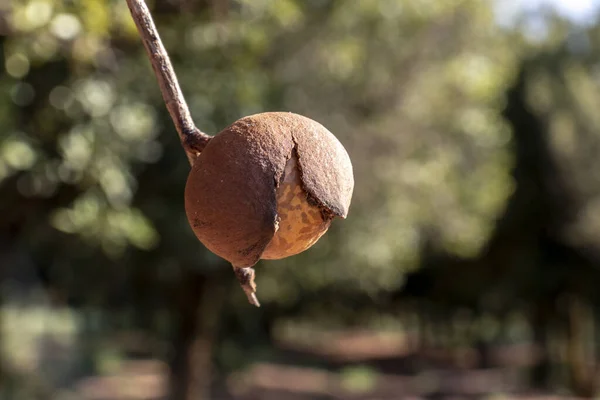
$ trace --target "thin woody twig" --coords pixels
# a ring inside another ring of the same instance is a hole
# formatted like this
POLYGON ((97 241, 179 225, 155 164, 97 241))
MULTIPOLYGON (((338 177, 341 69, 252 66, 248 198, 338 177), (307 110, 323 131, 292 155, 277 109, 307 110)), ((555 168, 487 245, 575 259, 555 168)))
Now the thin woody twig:
POLYGON ((148 8, 143 0, 126 0, 131 14, 141 37, 151 63, 167 108, 180 138, 183 147, 191 164, 208 143, 211 137, 201 131, 195 126, 177 79, 167 52, 163 45, 148 8))

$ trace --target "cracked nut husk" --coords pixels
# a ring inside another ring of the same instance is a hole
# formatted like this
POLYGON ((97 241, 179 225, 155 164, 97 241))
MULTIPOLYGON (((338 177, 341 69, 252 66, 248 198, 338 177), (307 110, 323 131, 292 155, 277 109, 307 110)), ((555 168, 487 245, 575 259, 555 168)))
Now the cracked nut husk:
MULTIPOLYGON (((211 251, 232 263, 240 280, 239 268, 247 271, 261 259, 279 259, 300 253, 314 245, 327 230, 334 217, 346 218, 354 186, 352 166, 347 152, 333 134, 320 124, 308 118, 293 113, 272 112, 243 117, 212 138, 195 161, 188 178, 185 193, 185 206, 187 217, 196 236, 211 251)), ((251 302, 258 305, 255 295, 254 274, 252 270, 252 279, 245 283, 240 281, 251 302)))

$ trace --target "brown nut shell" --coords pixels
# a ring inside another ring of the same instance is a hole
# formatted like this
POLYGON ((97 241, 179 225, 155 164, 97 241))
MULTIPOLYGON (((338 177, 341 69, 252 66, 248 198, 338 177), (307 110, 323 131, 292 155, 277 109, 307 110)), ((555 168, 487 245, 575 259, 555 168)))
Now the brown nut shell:
POLYGON ((254 115, 240 119, 213 138, 195 161, 187 181, 185 193, 185 206, 188 219, 197 237, 209 250, 231 262, 235 267, 249 267, 257 262, 275 235, 278 227, 277 202, 277 189, 284 175, 286 164, 291 157, 296 156, 300 180, 311 204, 322 212, 325 220, 334 216, 346 217, 353 188, 352 166, 344 148, 334 136, 320 124, 298 114, 274 112, 254 115))
POLYGON ((286 120, 291 125, 293 119, 297 123, 292 130, 292 134, 297 147, 298 160, 302 177, 302 183, 310 198, 337 217, 346 218, 348 213, 354 186, 353 169, 350 159, 344 147, 335 136, 319 123, 306 117, 288 113, 286 120))

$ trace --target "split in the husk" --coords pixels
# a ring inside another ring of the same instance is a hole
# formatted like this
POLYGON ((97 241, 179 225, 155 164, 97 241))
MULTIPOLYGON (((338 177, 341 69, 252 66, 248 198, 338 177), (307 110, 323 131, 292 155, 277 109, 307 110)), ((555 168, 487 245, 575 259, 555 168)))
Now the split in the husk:
POLYGON ((327 230, 334 217, 346 218, 354 185, 351 162, 343 146, 326 128, 311 119, 292 113, 263 113, 240 119, 211 139, 195 161, 187 181, 185 199, 187 217, 197 237, 208 249, 232 263, 238 277, 251 303, 258 305, 255 294, 254 271, 251 267, 261 259, 281 259, 301 252, 312 246, 327 230))

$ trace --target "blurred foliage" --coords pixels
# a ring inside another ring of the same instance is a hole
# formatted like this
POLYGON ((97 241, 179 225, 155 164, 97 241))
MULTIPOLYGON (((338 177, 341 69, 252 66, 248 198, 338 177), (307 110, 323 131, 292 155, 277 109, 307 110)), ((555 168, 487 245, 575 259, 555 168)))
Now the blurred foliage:
MULTIPOLYGON (((409 0, 360 2, 320 1, 237 2, 224 16, 214 17, 216 10, 207 9, 186 13, 156 13, 159 29, 170 52, 193 114, 200 128, 213 134, 242 115, 269 110, 291 110, 317 119, 334 132, 347 147, 354 162, 357 188, 349 221, 338 223, 313 251, 259 270, 261 294, 267 301, 293 301, 299 291, 336 285, 371 293, 398 288, 403 272, 419 265, 419 247, 424 235, 433 235, 445 249, 463 256, 477 255, 511 192, 509 140, 511 134, 499 116, 504 91, 515 71, 515 54, 495 23, 490 5, 477 1, 456 1, 437 5, 409 0)), ((5 180, 14 175, 19 193, 27 197, 53 197, 62 185, 76 186, 77 196, 69 203, 53 209, 47 218, 56 230, 79 236, 91 246, 99 245, 111 258, 121 256, 128 245, 150 250, 168 234, 191 237, 183 221, 181 203, 170 202, 150 211, 143 206, 158 201, 135 195, 145 163, 162 163, 165 144, 176 158, 173 134, 152 75, 123 2, 104 1, 68 2, 39 0, 12 3, 4 46, 6 72, 1 81, 12 92, 13 107, 28 117, 16 121, 12 112, 5 112, 7 132, 2 141, 2 175, 5 180), (179 224, 176 233, 158 229, 155 212, 166 213, 179 224), (50 68, 61 71, 48 76, 50 68)), ((185 174, 180 156, 177 181, 181 183, 185 174)))
MULTIPOLYGON (((598 248, 599 242, 600 226, 598 216, 600 212, 600 180, 598 158, 600 122, 596 112, 600 103, 598 64, 600 60, 597 50, 597 38, 600 31, 596 25, 588 29, 578 28, 569 29, 565 21, 554 20, 548 23, 548 36, 559 43, 554 49, 544 51, 544 56, 530 62, 528 71, 530 78, 527 85, 529 101, 533 109, 547 124, 549 147, 558 167, 558 178, 565 182, 577 212, 567 224, 563 233, 568 241, 579 246, 598 248)), ((542 43, 532 46, 534 51, 545 47, 542 43)))
MULTIPOLYGON (((312 252, 278 263, 284 266, 273 270, 277 275, 272 286, 281 287, 290 273, 299 275, 293 282, 306 287, 346 286, 350 291, 365 291, 369 293, 398 288, 403 273, 418 266, 420 246, 426 239, 435 238, 439 246, 462 256, 475 256, 486 242, 497 216, 511 191, 509 142, 510 132, 500 117, 503 94, 514 72, 515 55, 494 24, 489 4, 476 1, 449 2, 439 6, 413 1, 401 2, 362 2, 353 6, 341 2, 332 7, 330 21, 324 23, 318 39, 304 44, 302 52, 285 60, 287 69, 295 63, 304 75, 290 81, 284 107, 306 113, 327 125, 346 145, 354 162, 357 187, 349 220, 342 223, 312 252), (299 262, 311 266, 300 269, 294 266, 299 262)), ((273 297, 288 297, 286 288, 273 297)))

